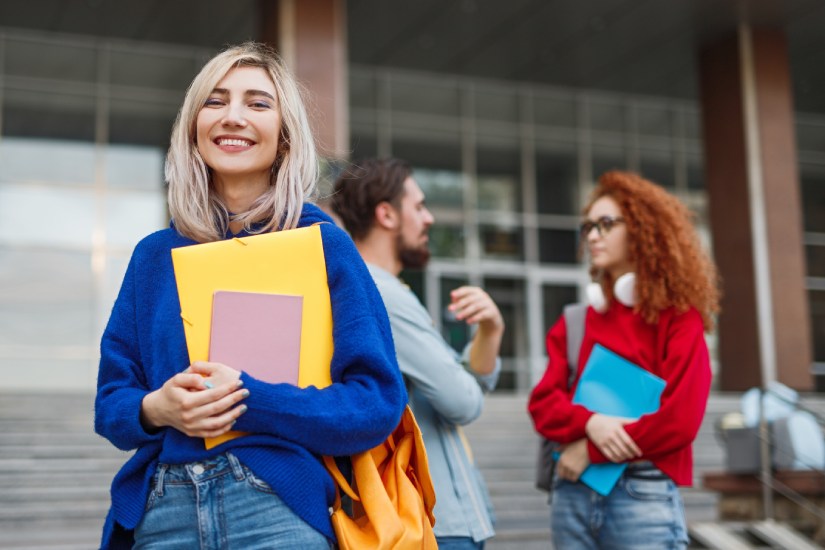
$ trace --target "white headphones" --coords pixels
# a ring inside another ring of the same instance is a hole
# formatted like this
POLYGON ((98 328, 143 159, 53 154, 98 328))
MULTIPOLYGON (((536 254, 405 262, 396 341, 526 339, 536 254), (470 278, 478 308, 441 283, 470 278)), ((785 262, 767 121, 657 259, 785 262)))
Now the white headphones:
MULTIPOLYGON (((621 276, 615 281, 613 291, 614 296, 618 302, 628 307, 632 307, 636 304, 637 298, 635 290, 635 273, 629 272, 621 276)), ((588 303, 599 313, 603 313, 607 311, 608 306, 606 298, 600 284, 596 282, 591 282, 586 288, 586 294, 588 303)))

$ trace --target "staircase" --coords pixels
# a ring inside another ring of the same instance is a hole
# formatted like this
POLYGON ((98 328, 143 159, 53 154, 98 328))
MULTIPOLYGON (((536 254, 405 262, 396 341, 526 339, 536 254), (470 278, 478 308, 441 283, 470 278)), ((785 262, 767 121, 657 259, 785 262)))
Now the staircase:
POLYGON ((23 550, 89 550, 98 547, 102 525, 109 505, 108 487, 114 474, 128 457, 92 432, 93 396, 89 394, 5 394, 0 394, 0 548, 23 550))
MULTIPOLYGON (((493 395, 487 397, 483 415, 465 430, 472 444, 476 461, 488 484, 497 516, 497 536, 486 545, 487 550, 546 550, 550 548, 549 511, 545 494, 535 489, 533 483, 538 441, 526 410, 526 396, 493 395)), ((720 544, 719 540, 749 544, 740 548, 769 548, 801 550, 819 546, 805 546, 800 542, 811 543, 786 526, 772 522, 755 522, 751 524, 730 524, 718 522, 716 493, 703 490, 700 483, 704 472, 725 470, 725 453, 715 434, 714 425, 723 414, 740 409, 740 394, 713 393, 709 400, 705 417, 694 445, 694 487, 681 489, 692 540, 691 548, 714 548, 732 550, 739 547, 720 544)), ((825 399, 805 399, 806 404, 819 411, 825 411, 825 399)))
MULTIPOLYGON (((93 433, 93 396, 89 394, 22 394, 0 393, 0 549, 31 550, 86 550, 97 548, 103 521, 109 504, 108 487, 115 473, 128 456, 93 433)), ((486 545, 487 550, 545 550, 549 549, 549 511, 545 495, 534 488, 533 477, 538 441, 526 411, 526 396, 490 395, 481 418, 466 428, 477 461, 489 486, 497 516, 497 536, 486 545)), ((788 540, 781 524, 747 525, 720 524, 716 522, 716 494, 700 489, 702 472, 724 469, 724 454, 714 435, 713 424, 720 415, 739 409, 739 395, 713 394, 695 447, 695 487, 682 490, 695 548, 710 548, 722 531, 750 544, 740 548, 807 548, 803 546, 783 546, 776 540, 788 540)), ((825 411, 825 399, 813 403, 825 411)), ((719 545, 715 548, 738 548, 719 545)))

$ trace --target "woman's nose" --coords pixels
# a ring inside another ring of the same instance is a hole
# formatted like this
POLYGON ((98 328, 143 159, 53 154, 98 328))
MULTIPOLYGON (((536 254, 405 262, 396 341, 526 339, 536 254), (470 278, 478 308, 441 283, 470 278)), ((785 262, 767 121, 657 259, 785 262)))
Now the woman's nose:
POLYGON ((223 125, 246 126, 246 121, 243 115, 242 106, 235 104, 230 104, 227 108, 225 115, 222 121, 223 125))

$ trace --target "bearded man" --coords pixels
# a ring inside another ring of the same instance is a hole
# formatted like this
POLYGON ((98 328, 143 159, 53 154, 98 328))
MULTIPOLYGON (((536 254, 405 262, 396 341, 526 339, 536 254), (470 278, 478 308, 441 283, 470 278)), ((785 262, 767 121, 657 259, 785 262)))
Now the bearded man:
POLYGON ((469 445, 460 428, 481 415, 484 393, 494 389, 500 373, 499 351, 505 326, 501 313, 492 298, 479 287, 465 286, 452 290, 448 309, 456 319, 476 327, 475 334, 462 355, 457 354, 436 330, 426 309, 399 277, 402 269, 423 269, 429 261, 428 232, 435 220, 426 206, 424 194, 412 175, 410 165, 402 159, 363 159, 347 167, 335 182, 332 207, 353 239, 377 286, 388 312, 399 365, 407 383, 410 404, 422 432, 436 495, 434 530, 441 550, 483 549, 485 541, 494 535, 492 507, 486 487, 473 462, 469 445))

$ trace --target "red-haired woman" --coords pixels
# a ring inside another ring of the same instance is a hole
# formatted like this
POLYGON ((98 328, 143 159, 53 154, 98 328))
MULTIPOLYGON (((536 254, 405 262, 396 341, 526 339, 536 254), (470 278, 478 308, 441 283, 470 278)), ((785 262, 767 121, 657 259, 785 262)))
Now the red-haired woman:
POLYGON ((555 546, 567 550, 612 548, 643 549, 685 548, 688 542, 682 501, 676 486, 692 484, 692 444, 703 418, 712 375, 704 333, 712 329, 719 298, 715 265, 701 247, 688 210, 677 198, 636 174, 614 171, 602 175, 586 206, 580 235, 589 253, 591 277, 583 338, 572 384, 568 384, 567 327, 563 316, 548 332, 546 342, 549 360, 546 372, 530 396, 529 411, 539 434, 564 446, 557 463, 550 528, 555 546), (666 383, 658 411, 633 420, 603 415, 571 402, 578 379, 596 343, 662 378, 666 383), (629 464, 609 495, 602 496, 577 480, 588 465, 609 462, 629 464))

